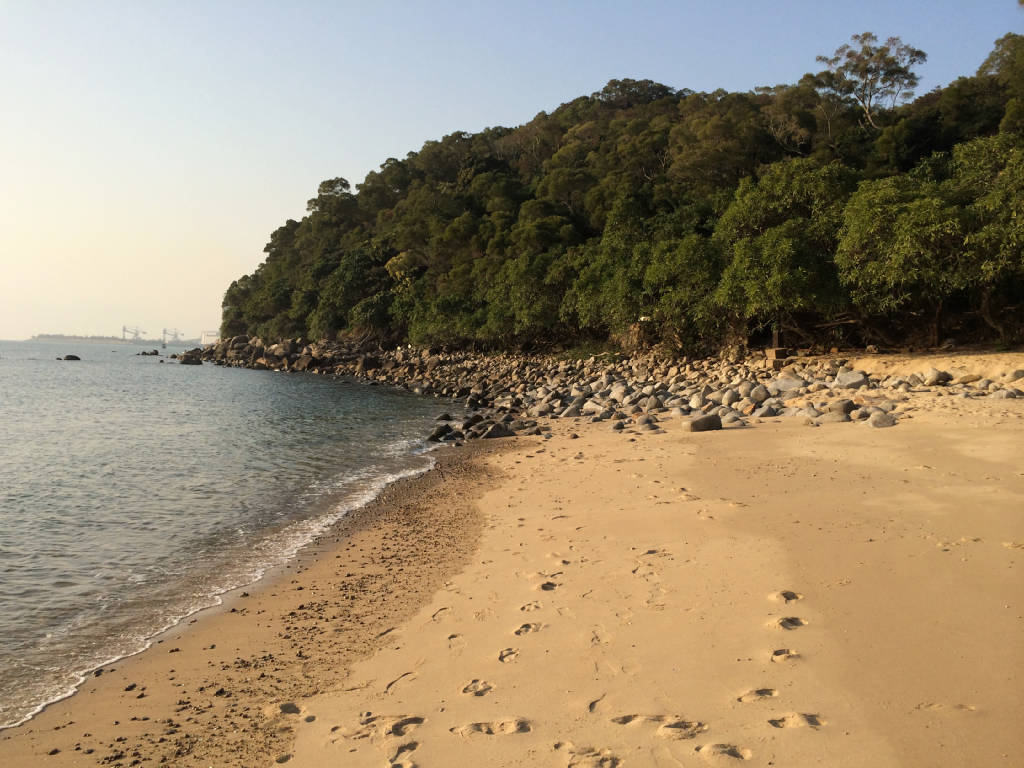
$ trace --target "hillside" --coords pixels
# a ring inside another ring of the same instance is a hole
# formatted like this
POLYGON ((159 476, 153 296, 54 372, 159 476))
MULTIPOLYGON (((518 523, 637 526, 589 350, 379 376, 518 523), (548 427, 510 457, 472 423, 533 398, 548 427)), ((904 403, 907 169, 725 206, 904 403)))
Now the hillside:
POLYGON ((657 343, 691 351, 766 341, 779 331, 787 344, 936 344, 944 340, 1012 342, 1024 328, 1024 154, 1024 35, 1006 34, 975 73, 910 101, 924 53, 893 37, 882 43, 866 32, 818 62, 825 68, 788 84, 739 93, 698 93, 649 81, 616 80, 517 127, 451 134, 399 159, 390 158, 354 188, 342 177, 323 181, 301 221, 289 220, 271 234, 263 264, 228 287, 223 303, 222 338, 246 332, 267 339, 360 335, 381 341, 486 348, 529 347, 586 342, 657 343))

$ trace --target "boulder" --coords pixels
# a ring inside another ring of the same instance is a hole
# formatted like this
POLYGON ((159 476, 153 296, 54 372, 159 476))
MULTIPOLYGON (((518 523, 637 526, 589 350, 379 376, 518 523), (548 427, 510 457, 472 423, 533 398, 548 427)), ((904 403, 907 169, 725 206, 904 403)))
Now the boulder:
POLYGON ((783 393, 794 392, 806 386, 806 382, 804 380, 792 375, 784 374, 771 383, 771 387, 777 393, 783 393))
POLYGON ((849 389, 858 389, 868 385, 868 377, 863 371, 849 371, 838 373, 835 378, 834 386, 838 388, 849 389))
POLYGON ((512 430, 501 423, 494 423, 485 430, 481 437, 487 439, 514 437, 516 433, 512 430))
POLYGON ((817 419, 818 423, 850 422, 851 418, 846 411, 838 410, 832 410, 823 414, 817 419))
POLYGON ((693 419, 689 422, 689 428, 691 432, 698 432, 718 430, 722 429, 722 418, 716 413, 711 413, 705 415, 699 416, 693 419))
POLYGON ((378 358, 370 355, 363 355, 358 360, 355 370, 356 374, 360 374, 368 371, 375 370, 380 367, 380 362, 378 358))
POLYGON ((867 421, 870 426, 876 428, 883 428, 895 426, 897 423, 897 419, 891 414, 879 411, 871 414, 867 421))
POLYGON ((440 424, 434 428, 428 437, 427 440, 431 442, 438 442, 440 441, 453 431, 452 427, 447 424, 440 424))
POLYGON ((949 372, 931 368, 923 375, 923 382, 924 386, 933 386, 946 384, 954 378, 949 372))
POLYGON ((838 412, 847 415, 856 408, 856 404, 851 399, 841 399, 825 406, 825 411, 828 413, 838 412))
POLYGON ((292 366, 292 370, 301 372, 305 371, 311 367, 315 362, 315 358, 309 354, 301 354, 292 366))
POLYGON ((65 361, 80 361, 81 358, 79 356, 72 354, 68 354, 61 358, 65 361))

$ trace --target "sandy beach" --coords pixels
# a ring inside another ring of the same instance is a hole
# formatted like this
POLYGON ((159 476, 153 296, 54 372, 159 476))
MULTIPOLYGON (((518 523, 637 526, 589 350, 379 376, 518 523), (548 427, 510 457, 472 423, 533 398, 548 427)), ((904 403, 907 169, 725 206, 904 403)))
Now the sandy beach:
MULTIPOLYGON (((442 451, 438 471, 398 485, 311 548, 293 565, 91 680, 77 693, 21 727, 0 733, 0 761, 5 765, 423 766, 885 766, 1020 765, 1024 751, 1020 696, 1024 627, 1024 400, 956 399, 937 391, 914 394, 896 428, 874 429, 863 423, 829 423, 812 429, 796 419, 777 418, 713 432, 692 433, 683 419, 662 418, 657 431, 611 431, 608 424, 552 419, 550 437, 520 437, 472 450, 442 451)), ((954 361, 970 370, 1024 363, 1015 355, 954 361)), ((875 360, 858 364, 920 370, 920 360, 875 360)))

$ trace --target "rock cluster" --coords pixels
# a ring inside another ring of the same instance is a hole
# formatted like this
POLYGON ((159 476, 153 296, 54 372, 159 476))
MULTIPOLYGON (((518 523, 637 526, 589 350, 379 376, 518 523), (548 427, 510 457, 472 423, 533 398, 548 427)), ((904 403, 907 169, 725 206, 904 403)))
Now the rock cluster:
POLYGON ((180 365, 201 365, 203 360, 203 349, 196 348, 170 357, 173 359, 177 359, 180 365))
POLYGON ((272 370, 309 372, 357 378, 463 402, 471 415, 463 419, 443 418, 427 439, 446 442, 544 432, 543 419, 580 418, 593 422, 607 421, 613 430, 656 431, 662 419, 683 418, 693 432, 744 427, 764 418, 798 417, 811 427, 833 422, 859 422, 875 428, 894 426, 906 412, 909 395, 926 389, 967 398, 980 397, 1007 398, 1024 397, 1024 391, 1012 385, 1024 379, 1024 370, 1010 372, 997 381, 973 375, 956 377, 935 368, 908 376, 874 377, 863 371, 851 369, 842 358, 781 358, 770 350, 742 360, 667 358, 653 354, 629 357, 615 353, 575 360, 510 353, 489 355, 410 348, 368 351, 338 343, 287 340, 266 347, 259 338, 237 336, 203 350, 202 357, 217 364, 272 370))

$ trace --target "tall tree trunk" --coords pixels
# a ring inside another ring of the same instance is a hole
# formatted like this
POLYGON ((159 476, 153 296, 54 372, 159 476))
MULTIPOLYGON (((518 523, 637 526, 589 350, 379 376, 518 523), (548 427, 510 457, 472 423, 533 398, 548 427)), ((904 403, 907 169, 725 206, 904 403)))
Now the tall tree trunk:
POLYGON ((980 310, 980 314, 985 323, 998 333, 1000 342, 1007 342, 1007 334, 1005 326, 997 321, 992 311, 991 304, 991 289, 985 289, 982 294, 980 310))
POLYGON ((936 348, 939 344, 941 315, 943 306, 943 302, 939 300, 936 305, 934 315, 932 319, 930 333, 931 337, 930 339, 931 347, 936 348))

